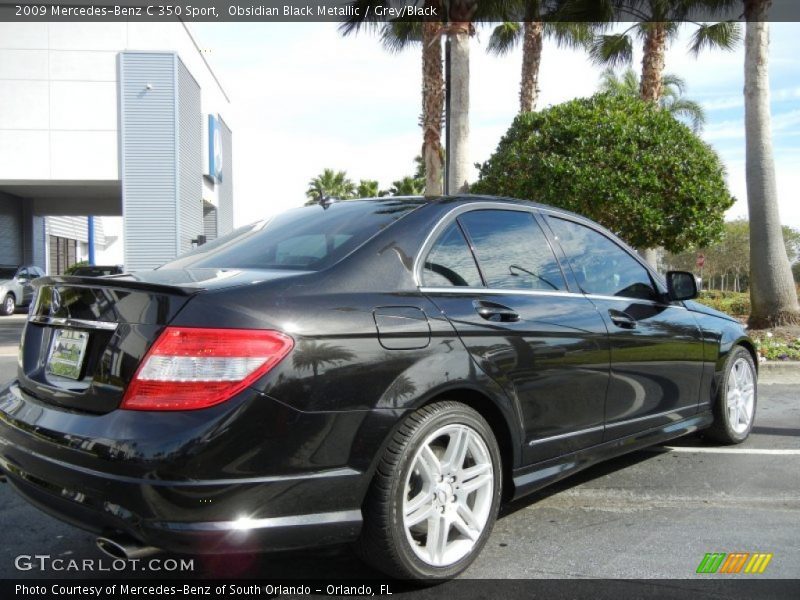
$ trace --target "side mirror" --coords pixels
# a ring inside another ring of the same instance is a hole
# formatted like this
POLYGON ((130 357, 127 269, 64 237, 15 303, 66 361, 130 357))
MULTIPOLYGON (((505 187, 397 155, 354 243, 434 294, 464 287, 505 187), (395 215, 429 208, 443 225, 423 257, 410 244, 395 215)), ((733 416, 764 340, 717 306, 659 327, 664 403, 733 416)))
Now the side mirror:
POLYGON ((682 271, 669 271, 666 276, 668 292, 670 300, 675 301, 691 300, 695 298, 699 295, 697 281, 693 273, 682 271))

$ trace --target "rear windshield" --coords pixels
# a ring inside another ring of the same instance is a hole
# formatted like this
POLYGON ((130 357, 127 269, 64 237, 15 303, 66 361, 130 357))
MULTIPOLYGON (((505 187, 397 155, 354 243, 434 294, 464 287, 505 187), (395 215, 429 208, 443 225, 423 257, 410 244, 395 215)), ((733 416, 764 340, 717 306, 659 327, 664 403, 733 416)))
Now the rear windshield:
POLYGON ((425 201, 387 198, 382 200, 336 202, 325 208, 319 205, 293 209, 261 222, 240 228, 225 236, 203 245, 160 268, 167 269, 202 268, 320 270, 332 265, 361 245, 378 232, 420 206, 425 201))

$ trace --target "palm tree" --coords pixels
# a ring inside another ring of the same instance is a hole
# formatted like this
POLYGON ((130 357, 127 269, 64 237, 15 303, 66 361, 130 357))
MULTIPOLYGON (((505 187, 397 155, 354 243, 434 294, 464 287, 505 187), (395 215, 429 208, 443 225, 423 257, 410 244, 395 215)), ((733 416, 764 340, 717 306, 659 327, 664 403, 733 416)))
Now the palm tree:
POLYGON ((305 195, 310 199, 305 205, 317 204, 323 197, 330 197, 340 199, 350 199, 354 197, 356 192, 355 184, 347 177, 346 171, 337 171, 325 168, 323 173, 313 178, 309 182, 309 187, 305 195))
POLYGON ((449 144, 447 149, 449 162, 448 189, 450 194, 467 192, 471 165, 469 157, 469 107, 470 63, 469 56, 470 38, 476 32, 473 23, 478 7, 477 0, 446 0, 447 33, 450 44, 450 107, 448 140, 449 144))
POLYGON ((389 190, 389 194, 396 196, 417 196, 422 194, 424 182, 421 180, 411 176, 405 176, 400 180, 392 182, 392 186, 389 190))
MULTIPOLYGON (((706 16, 726 13, 737 0, 683 0, 679 2, 664 0, 566 0, 561 13, 565 19, 567 14, 584 21, 591 14, 593 20, 637 21, 620 33, 596 36, 590 47, 590 56, 595 63, 613 67, 630 64, 633 56, 633 34, 643 41, 642 67, 639 91, 640 96, 644 101, 658 102, 663 94, 665 55, 669 43, 677 36, 681 22, 687 21, 694 9, 701 9, 706 16)), ((730 20, 716 23, 692 23, 696 28, 692 36, 689 49, 696 56, 705 48, 717 48, 732 50, 741 38, 739 24, 730 20)), ((656 269, 658 261, 657 248, 640 249, 641 256, 656 269)))
MULTIPOLYGON (((391 52, 398 52, 404 50, 413 44, 422 44, 422 111, 421 124, 423 131, 422 155, 425 168, 425 187, 424 192, 426 196, 437 196, 443 193, 443 178, 444 156, 441 140, 444 103, 444 79, 442 63, 442 24, 434 21, 415 22, 405 21, 381 22, 365 20, 365 15, 370 14, 374 15, 376 5, 385 6, 391 4, 391 0, 355 0, 350 4, 359 9, 358 14, 342 24, 339 29, 345 36, 365 28, 379 29, 380 38, 384 48, 391 52)), ((442 3, 438 0, 425 0, 424 6, 434 8, 439 13, 442 9, 442 3)))
POLYGON ((495 27, 487 45, 487 52, 500 56, 505 55, 521 42, 523 51, 520 84, 520 113, 535 111, 540 89, 538 82, 544 39, 549 37, 554 39, 560 47, 569 47, 574 48, 587 47, 593 38, 594 24, 581 22, 564 22, 542 21, 544 0, 526 0, 521 3, 522 14, 525 18, 524 22, 505 21, 495 27))
POLYGON ((369 198, 378 197, 381 193, 379 187, 379 182, 376 180, 366 180, 362 179, 358 184, 355 195, 356 198, 369 198))
POLYGON ((772 148, 768 62, 769 38, 768 10, 772 0, 744 0, 746 25, 745 48, 745 87, 746 179, 750 228, 751 266, 751 305, 750 326, 761 327, 800 322, 800 308, 789 262, 784 246, 778 206, 777 189, 772 148))
MULTIPOLYGON (((686 21, 695 9, 702 9, 706 16, 725 13, 737 0, 683 0, 679 2, 655 0, 567 0, 564 14, 593 14, 604 13, 619 21, 632 20, 637 21, 620 33, 595 36, 590 47, 590 56, 595 63, 614 67, 631 63, 633 55, 633 34, 644 43, 639 94, 643 100, 656 102, 662 97, 665 54, 670 42, 677 36, 682 21, 686 21)), ((689 49, 696 57, 704 48, 732 50, 742 38, 739 24, 730 20, 716 23, 693 23, 696 28, 692 36, 689 49)))
MULTIPOLYGON (((666 73, 662 79, 662 94, 658 102, 659 106, 677 118, 689 120, 695 132, 699 131, 706 122, 705 112, 700 103, 683 97, 686 86, 685 80, 674 74, 666 73)), ((620 74, 609 66, 601 75, 600 86, 600 92, 630 96, 638 96, 640 87, 639 75, 630 67, 620 74)))

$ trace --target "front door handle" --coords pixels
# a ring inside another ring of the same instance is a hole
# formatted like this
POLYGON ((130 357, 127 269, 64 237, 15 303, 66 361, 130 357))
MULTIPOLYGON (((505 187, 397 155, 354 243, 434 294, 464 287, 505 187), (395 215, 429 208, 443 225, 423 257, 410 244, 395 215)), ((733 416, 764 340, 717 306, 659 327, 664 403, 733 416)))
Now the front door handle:
POLYGON ((622 311, 611 309, 608 312, 613 323, 618 327, 625 329, 634 329, 638 326, 636 320, 628 314, 622 311))
POLYGON ((513 309, 500 304, 482 301, 475 301, 473 304, 478 314, 484 319, 495 322, 516 322, 520 320, 520 315, 513 309))

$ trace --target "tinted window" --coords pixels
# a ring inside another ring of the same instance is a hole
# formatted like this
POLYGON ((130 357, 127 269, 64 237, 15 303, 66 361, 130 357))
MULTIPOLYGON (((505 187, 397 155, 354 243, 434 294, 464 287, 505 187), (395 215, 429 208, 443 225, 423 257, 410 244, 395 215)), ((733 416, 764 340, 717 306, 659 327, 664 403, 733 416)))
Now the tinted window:
POLYGON ((244 227, 204 245, 161 267, 166 268, 230 268, 320 270, 331 266, 383 229, 421 205, 424 201, 388 199, 381 200, 336 202, 325 209, 318 205, 290 210, 265 221, 244 227))
POLYGON ((17 277, 22 279, 26 279, 30 278, 29 272, 27 268, 21 268, 17 274, 17 277))
POLYGON ((425 261, 423 275, 423 285, 435 287, 458 286, 483 287, 480 275, 471 252, 461 231, 457 224, 453 223, 449 226, 436 243, 425 261))
POLYGON ((0 280, 4 280, 11 279, 15 276, 17 270, 16 268, 12 268, 0 267, 0 280))
POLYGON ((459 218, 471 240, 481 269, 489 287, 540 290, 566 290, 564 279, 547 239, 531 213, 519 211, 499 210, 482 210, 467 213, 459 218))
POLYGON ((588 227, 567 220, 550 217, 549 223, 568 257, 574 273, 581 287, 585 293, 653 300, 657 298, 650 276, 646 269, 625 250, 605 236, 588 227))
POLYGON ((84 267, 80 267, 73 270, 73 274, 77 276, 100 277, 119 273, 119 269, 117 267, 109 266, 105 267, 103 266, 88 266, 84 267))

